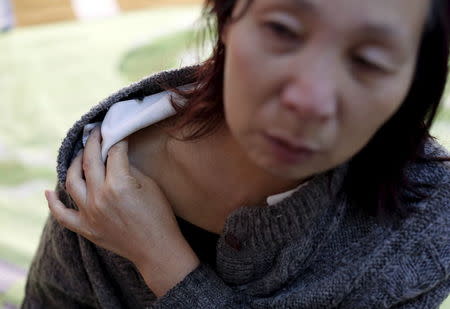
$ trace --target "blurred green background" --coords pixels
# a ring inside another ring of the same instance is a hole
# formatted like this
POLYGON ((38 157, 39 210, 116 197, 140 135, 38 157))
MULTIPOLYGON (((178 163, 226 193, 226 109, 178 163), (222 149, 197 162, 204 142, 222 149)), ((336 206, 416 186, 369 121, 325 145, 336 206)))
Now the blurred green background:
MULTIPOLYGON (((110 18, 81 22, 75 21, 14 29, 10 32, 0 33, 0 260, 26 271, 36 248, 48 210, 43 189, 54 189, 56 176, 56 159, 58 147, 70 127, 94 105, 118 89, 151 73, 198 62, 197 57, 193 51, 198 44, 193 38, 201 8, 194 5, 179 5, 142 10, 126 13, 110 18)), ((4 303, 18 305, 23 295, 24 280, 19 280, 4 293, 0 292, 0 309, 4 303)))
MULTIPOLYGON (((21 28, 0 34, 0 261, 26 272, 38 242, 48 212, 43 189, 54 189, 56 176, 55 167, 58 147, 70 127, 91 107, 114 91, 149 74, 165 69, 179 67, 196 62, 208 51, 195 55, 196 43, 193 30, 200 12, 200 7, 179 5, 137 11, 110 18, 86 22, 69 22, 21 28)), ((441 112, 432 132, 450 149, 450 107, 448 103, 441 112)), ((19 304, 23 296, 24 278, 18 280, 5 291, 0 291, 0 308, 5 304, 19 304)), ((442 308, 450 308, 450 299, 442 308)))

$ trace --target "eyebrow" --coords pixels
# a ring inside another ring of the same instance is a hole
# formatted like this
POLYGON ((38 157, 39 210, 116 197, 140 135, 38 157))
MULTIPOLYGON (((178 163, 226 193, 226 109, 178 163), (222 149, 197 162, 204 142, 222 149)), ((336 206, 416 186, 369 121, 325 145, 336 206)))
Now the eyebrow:
POLYGON ((315 4, 312 1, 308 0, 289 0, 290 2, 298 8, 303 10, 308 11, 312 13, 317 13, 317 8, 315 4))
MULTIPOLYGON (((381 24, 371 23, 366 21, 362 25, 360 29, 362 29, 361 32, 369 34, 373 37, 378 38, 386 38, 393 41, 399 40, 404 37, 404 33, 396 28, 381 24)), ((317 6, 313 1, 309 0, 284 0, 289 2, 297 8, 301 10, 306 11, 312 15, 318 15, 318 10, 317 6)))
POLYGON ((364 32, 376 37, 393 39, 394 40, 400 40, 404 35, 403 31, 398 30, 398 28, 391 27, 386 25, 378 24, 373 24, 369 22, 362 24, 362 32, 364 32))

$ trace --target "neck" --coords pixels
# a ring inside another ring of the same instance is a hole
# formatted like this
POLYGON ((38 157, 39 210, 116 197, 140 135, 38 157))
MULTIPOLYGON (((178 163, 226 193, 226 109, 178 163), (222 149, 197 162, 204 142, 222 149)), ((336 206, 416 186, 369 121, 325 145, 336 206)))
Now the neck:
POLYGON ((248 156, 232 135, 227 127, 224 127, 206 143, 211 145, 210 151, 214 153, 215 162, 211 162, 211 168, 220 168, 227 180, 227 184, 232 185, 232 190, 236 195, 241 197, 238 202, 246 202, 252 205, 261 204, 268 196, 292 189, 299 185, 302 181, 298 180, 282 178, 271 173, 257 165, 248 156))
POLYGON ((193 206, 184 213, 179 215, 192 219, 196 213, 204 217, 209 215, 211 219, 215 217, 211 222, 222 223, 231 212, 243 206, 264 205, 268 196, 292 189, 299 185, 301 181, 280 178, 269 173, 253 163, 231 135, 227 127, 223 127, 215 133, 195 141, 180 141, 172 138, 167 144, 168 157, 170 161, 169 165, 177 177, 170 177, 174 179, 178 179, 184 184, 179 187, 182 191, 195 192, 195 196, 183 200, 195 201, 193 206))

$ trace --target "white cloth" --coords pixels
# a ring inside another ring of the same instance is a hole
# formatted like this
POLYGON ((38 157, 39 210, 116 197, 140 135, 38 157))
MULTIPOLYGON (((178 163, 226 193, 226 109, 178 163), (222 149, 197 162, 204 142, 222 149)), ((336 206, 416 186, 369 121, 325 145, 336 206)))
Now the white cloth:
POLYGON ((83 144, 85 147, 90 131, 101 124, 102 146, 101 153, 103 162, 106 162, 108 151, 116 143, 137 131, 158 122, 175 114, 175 110, 170 103, 170 96, 169 92, 165 91, 144 98, 142 101, 136 99, 118 102, 111 106, 104 118, 102 122, 92 123, 85 126, 83 132, 83 144))
MULTIPOLYGON (((102 122, 90 123, 85 126, 83 132, 83 145, 85 146, 90 133, 96 126, 101 126, 102 143, 101 152, 103 162, 106 162, 109 149, 115 144, 133 133, 141 129, 156 123, 173 115, 176 113, 170 102, 171 92, 166 91, 148 96, 141 100, 136 99, 118 102, 112 105, 105 116, 102 122)), ((296 188, 291 190, 270 196, 266 199, 267 205, 273 205, 292 195, 296 191, 307 183, 303 183, 296 188)))

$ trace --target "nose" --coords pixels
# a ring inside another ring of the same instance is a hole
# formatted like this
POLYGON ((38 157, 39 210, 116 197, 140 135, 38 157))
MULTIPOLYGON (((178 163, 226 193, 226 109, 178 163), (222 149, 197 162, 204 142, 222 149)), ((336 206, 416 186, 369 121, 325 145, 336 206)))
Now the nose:
POLYGON ((315 57, 302 61, 302 64, 292 65, 287 80, 283 86, 280 96, 281 105, 295 113, 300 118, 304 120, 319 121, 323 121, 329 119, 336 112, 337 106, 337 81, 332 72, 329 61, 319 61, 320 57, 317 53, 315 57))

